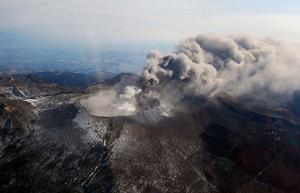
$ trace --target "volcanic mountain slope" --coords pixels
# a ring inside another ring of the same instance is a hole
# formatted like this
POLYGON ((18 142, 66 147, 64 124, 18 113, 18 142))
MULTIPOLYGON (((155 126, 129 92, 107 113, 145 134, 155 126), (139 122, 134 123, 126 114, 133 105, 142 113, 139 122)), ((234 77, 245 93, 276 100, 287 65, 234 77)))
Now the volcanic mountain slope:
POLYGON ((199 99, 188 99, 188 103, 192 101, 199 101, 199 105, 191 104, 193 108, 186 112, 179 112, 173 117, 166 117, 152 120, 155 116, 143 113, 129 118, 125 123, 118 139, 112 142, 112 167, 115 172, 116 185, 120 192, 299 192, 299 130, 300 126, 298 120, 290 120, 276 112, 269 112, 259 113, 245 108, 226 95, 221 95, 209 100, 199 99))
MULTIPOLYGON (((72 103, 70 99, 83 93, 70 93, 70 89, 54 84, 31 82, 30 91, 30 96, 19 96, 16 100, 16 96, 9 96, 0 98, 1 108, 1 131, 0 174, 0 192, 79 192, 83 191, 94 192, 102 192, 102 190, 110 189, 110 178, 110 171, 106 164, 108 153, 105 147, 97 142, 99 137, 95 135, 90 135, 87 131, 80 128, 73 121, 78 112, 78 108, 72 103), (96 173, 100 168, 102 172, 107 170, 107 176, 104 178, 96 173), (97 186, 90 175, 94 173, 98 175, 97 186)), ((18 79, 18 84, 12 84, 23 93, 28 89, 27 84, 27 80, 18 79)), ((94 129, 101 131, 95 125, 94 129)))
POLYGON ((20 76, 16 75, 4 75, 0 77, 0 92, 1 96, 13 98, 33 98, 45 96, 49 95, 53 95, 63 93, 69 93, 73 90, 69 88, 64 86, 53 83, 48 82, 38 77, 33 75, 29 75, 25 77, 20 76))
POLYGON ((89 192, 146 193, 201 193, 210 192, 231 193, 260 192, 265 193, 278 192, 295 193, 299 192, 300 156, 300 122, 298 117, 287 110, 260 110, 247 108, 226 94, 217 95, 211 98, 203 97, 186 97, 180 103, 187 107, 171 116, 166 116, 156 109, 150 109, 132 116, 106 117, 96 117, 89 114, 79 101, 87 94, 77 90, 65 89, 58 85, 36 81, 27 88, 28 80, 2 84, 0 103, 1 138, 0 165, 0 192, 89 192), (31 93, 31 95, 19 96, 8 94, 3 87, 13 87, 18 88, 20 93, 31 93), (38 92, 25 92, 28 88, 38 92))

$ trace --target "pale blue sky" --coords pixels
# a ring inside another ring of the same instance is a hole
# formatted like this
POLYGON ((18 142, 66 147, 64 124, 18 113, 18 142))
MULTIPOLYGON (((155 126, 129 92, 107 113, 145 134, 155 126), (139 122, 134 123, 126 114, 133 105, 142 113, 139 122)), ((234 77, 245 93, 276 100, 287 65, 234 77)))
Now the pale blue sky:
POLYGON ((0 32, 6 32, 29 33, 52 41, 71 42, 77 41, 92 44, 100 44, 104 42, 142 42, 177 41, 195 35, 202 33, 235 34, 242 34, 258 36, 269 36, 285 40, 291 40, 300 41, 300 0, 150 0, 51 0, 0 0, 0 32))

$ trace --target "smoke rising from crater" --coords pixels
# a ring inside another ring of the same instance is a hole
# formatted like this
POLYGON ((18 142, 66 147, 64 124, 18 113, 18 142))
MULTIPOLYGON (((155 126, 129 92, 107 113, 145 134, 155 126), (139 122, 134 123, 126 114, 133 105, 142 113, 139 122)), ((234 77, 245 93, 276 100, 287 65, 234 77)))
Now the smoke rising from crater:
POLYGON ((163 54, 158 51, 151 51, 147 57, 147 65, 142 73, 140 88, 125 87, 124 92, 119 93, 115 91, 103 91, 96 95, 82 102, 93 115, 104 116, 131 115, 143 109, 159 105, 163 112, 171 112, 173 107, 178 105, 183 98, 187 96, 196 96, 205 95, 209 97, 224 92, 238 98, 252 98, 272 104, 286 102, 293 94, 296 90, 300 89, 300 49, 299 45, 278 41, 266 38, 260 39, 243 36, 228 36, 206 35, 200 35, 181 42, 174 53, 167 54, 163 54))
POLYGON ((300 88, 300 50, 298 45, 294 44, 277 41, 270 39, 259 39, 242 36, 232 36, 200 35, 196 37, 188 39, 180 44, 174 53, 163 55, 157 51, 153 51, 148 54, 147 61, 148 65, 143 72, 143 76, 146 82, 150 85, 155 85, 164 88, 179 90, 180 95, 209 95, 221 92, 225 92, 236 97, 246 96, 263 99, 272 96, 286 96, 290 95, 296 90, 300 88))
POLYGON ((94 95, 89 97, 89 98, 81 100, 81 104, 86 107, 88 111, 92 114, 96 116, 103 116, 105 117, 118 116, 122 115, 123 116, 131 115, 137 113, 137 106, 136 95, 140 93, 141 89, 131 86, 126 86, 123 91, 119 93, 115 88, 111 88, 106 90, 101 91, 94 95))

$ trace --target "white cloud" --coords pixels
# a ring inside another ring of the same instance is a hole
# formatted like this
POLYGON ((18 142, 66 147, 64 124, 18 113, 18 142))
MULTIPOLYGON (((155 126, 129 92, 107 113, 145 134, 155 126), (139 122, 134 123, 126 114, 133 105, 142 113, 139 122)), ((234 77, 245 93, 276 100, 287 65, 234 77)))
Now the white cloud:
POLYGON ((263 36, 273 36, 287 39, 287 38, 299 40, 300 29, 298 22, 300 18, 300 14, 291 14, 281 11, 276 3, 268 1, 261 3, 255 0, 252 4, 248 3, 243 3, 233 0, 222 1, 192 0, 154 0, 150 1, 132 0, 66 0, 54 1, 46 0, 42 1, 36 0, 2 0, 0 7, 0 31, 17 31, 33 33, 48 37, 59 39, 77 40, 86 41, 90 39, 90 33, 95 34, 92 41, 146 41, 157 40, 174 41, 200 33, 210 32, 231 34, 234 33, 240 33, 263 36), (275 8, 281 13, 272 12, 272 9, 267 9, 268 5, 275 8), (258 10, 266 9, 268 13, 257 13, 255 7, 258 10))

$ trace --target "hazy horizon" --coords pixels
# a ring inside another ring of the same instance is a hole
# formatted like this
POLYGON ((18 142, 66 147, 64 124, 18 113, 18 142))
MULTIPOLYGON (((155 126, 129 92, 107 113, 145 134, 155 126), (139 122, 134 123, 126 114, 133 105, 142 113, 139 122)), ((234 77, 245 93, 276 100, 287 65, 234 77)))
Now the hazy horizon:
POLYGON ((124 45, 128 46, 139 45, 152 45, 152 48, 161 43, 175 44, 181 40, 196 35, 206 33, 213 33, 222 35, 235 34, 242 34, 261 37, 272 37, 278 39, 300 42, 300 26, 298 22, 300 18, 300 2, 294 0, 282 1, 284 0, 250 1, 227 0, 222 1, 192 0, 184 1, 178 0, 172 1, 162 0, 146 1, 130 0, 124 1, 112 0, 106 1, 102 0, 98 1, 94 0, 84 1, 77 0, 51 1, 26 0, 22 1, 12 0, 3 0, 0 5, 0 32, 16 34, 25 40, 27 36, 30 40, 35 40, 44 45, 78 46, 87 47, 104 47, 124 45))
POLYGON ((300 26, 298 22, 300 18, 300 2, 289 0, 246 1, 230 0, 219 1, 197 0, 176 0, 172 1, 164 0, 145 1, 131 0, 122 1, 118 0, 90 0, 86 1, 74 0, 52 1, 26 0, 22 1, 12 0, 2 0, 0 7, 0 33, 0 64, 2 68, 15 71, 16 69, 29 71, 51 69, 84 71, 93 69, 132 72, 140 72, 145 64, 147 53, 151 50, 159 50, 163 52, 172 52, 181 41, 199 34, 234 35, 243 35, 261 38, 270 37, 280 41, 287 41, 300 42, 300 26))

